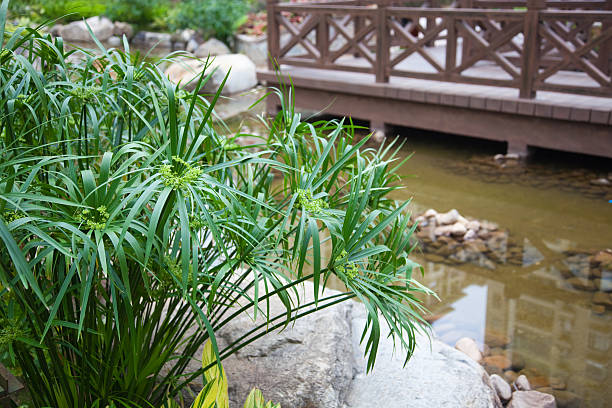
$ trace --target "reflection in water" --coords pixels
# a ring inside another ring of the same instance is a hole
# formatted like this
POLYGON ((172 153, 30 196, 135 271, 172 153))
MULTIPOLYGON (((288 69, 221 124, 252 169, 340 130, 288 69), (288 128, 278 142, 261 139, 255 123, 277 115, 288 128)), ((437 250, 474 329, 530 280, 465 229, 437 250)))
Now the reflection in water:
POLYGON ((553 289, 546 281, 532 280, 530 276, 549 275, 546 267, 538 269, 524 276, 517 276, 507 271, 496 276, 487 270, 477 271, 464 266, 460 269, 447 265, 425 262, 427 273, 423 281, 437 292, 442 299, 441 304, 430 298, 426 301, 433 314, 441 317, 433 323, 434 330, 441 340, 453 346, 460 337, 472 337, 480 344, 504 337, 510 342, 503 351, 494 349, 501 344, 491 344, 491 353, 505 353, 514 363, 516 355, 520 356, 524 371, 533 382, 544 387, 554 386, 565 390, 560 397, 573 398, 580 396, 583 400, 580 406, 606 407, 611 396, 612 382, 612 316, 610 312, 600 314, 591 310, 589 299, 584 293, 573 292, 560 288, 553 289))

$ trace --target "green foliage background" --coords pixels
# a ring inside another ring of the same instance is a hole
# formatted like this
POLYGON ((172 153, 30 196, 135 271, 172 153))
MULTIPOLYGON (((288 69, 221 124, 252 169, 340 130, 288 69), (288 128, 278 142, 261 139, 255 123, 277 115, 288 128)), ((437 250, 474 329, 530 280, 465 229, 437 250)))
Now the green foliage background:
MULTIPOLYGON (((217 363, 259 338, 299 318, 348 299, 359 298, 369 314, 363 334, 369 370, 374 366, 382 324, 389 326, 393 337, 409 358, 414 349, 414 331, 425 324, 418 294, 432 294, 412 278, 422 268, 408 258, 415 245, 407 206, 388 197, 398 186, 397 146, 366 148, 344 121, 306 121, 292 108, 292 89, 271 90, 283 105, 277 117, 260 119, 269 131, 256 153, 237 144, 222 123, 213 122, 213 109, 222 89, 210 96, 188 93, 170 82, 159 66, 173 61, 173 55, 153 63, 119 50, 107 51, 100 43, 96 53, 66 48, 61 40, 25 27, 5 30, 8 1, 4 0, 0 9, 0 293, 0 349, 7 364, 19 369, 30 389, 34 407, 167 407, 215 363, 191 373, 187 368, 197 349, 209 340, 217 363), (214 334, 245 311, 263 317, 265 321, 248 328, 234 343, 219 348, 214 334), (344 293, 330 295, 322 290, 333 275, 348 288, 344 293), (303 281, 312 280, 314 301, 305 303, 298 293, 303 281), (267 302, 277 298, 286 308, 280 315, 270 314, 267 302)), ((207 82, 211 73, 197 78, 196 91, 207 82)))

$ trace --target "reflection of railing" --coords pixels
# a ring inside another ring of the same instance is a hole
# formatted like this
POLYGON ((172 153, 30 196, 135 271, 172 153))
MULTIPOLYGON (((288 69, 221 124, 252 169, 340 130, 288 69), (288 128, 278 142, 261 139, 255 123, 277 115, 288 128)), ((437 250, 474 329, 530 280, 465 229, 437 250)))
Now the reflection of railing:
POLYGON ((512 87, 519 89, 521 97, 532 98, 537 90, 547 90, 594 95, 611 96, 610 57, 612 45, 612 11, 589 10, 593 8, 610 8, 612 1, 587 1, 529 0, 525 1, 471 0, 479 6, 495 7, 499 9, 468 8, 418 8, 397 6, 398 1, 335 1, 300 3, 279 3, 275 0, 268 0, 268 37, 270 54, 280 64, 375 74, 377 82, 388 82, 390 75, 462 83, 512 87), (577 7, 581 10, 560 10, 577 7), (415 65, 415 58, 421 61, 415 65))

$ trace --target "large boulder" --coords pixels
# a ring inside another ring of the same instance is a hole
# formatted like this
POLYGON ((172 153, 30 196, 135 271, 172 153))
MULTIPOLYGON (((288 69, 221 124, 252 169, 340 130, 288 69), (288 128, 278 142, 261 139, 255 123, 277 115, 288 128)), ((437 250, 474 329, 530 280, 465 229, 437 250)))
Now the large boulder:
POLYGON ((365 315, 356 315, 352 322, 355 357, 360 367, 346 401, 346 408, 371 408, 371 406, 401 408, 461 407, 484 408, 501 408, 502 404, 491 384, 489 377, 480 365, 465 354, 435 339, 431 341, 425 334, 418 334, 416 339, 417 349, 405 368, 402 353, 394 353, 393 341, 383 335, 379 347, 376 365, 371 373, 365 374, 363 359, 363 347, 359 345, 361 330, 365 322, 365 315))
POLYGON ((88 25, 95 36, 99 41, 105 41, 113 35, 114 27, 113 23, 108 18, 96 16, 97 17, 91 17, 83 21, 75 21, 61 27, 58 34, 63 38, 68 41, 84 42, 91 41, 91 36, 88 29, 88 25))
MULTIPOLYGON (((350 316, 353 302, 345 302, 316 312, 298 320, 284 330, 268 334, 240 350, 223 362, 229 384, 230 408, 241 408, 250 390, 255 387, 260 388, 266 398, 289 408, 340 408, 353 376, 354 363, 351 337, 350 316)), ((224 327, 217 335, 217 339, 221 345, 229 345, 255 326, 264 322, 259 313, 256 323, 245 313, 224 327)), ((271 315, 275 316, 286 312, 284 307, 275 297, 270 304, 271 315)), ((306 303, 313 300, 313 284, 306 282, 302 300, 306 303)), ((196 391, 202 387, 201 380, 192 383, 192 388, 196 391)), ((323 295, 328 296, 338 293, 327 289, 323 295)), ((189 368, 195 370, 198 364, 195 360, 189 368)), ((195 355, 201 355, 201 349, 195 355)), ((262 302, 262 309, 266 309, 262 302)))
POLYGON ((229 76, 222 91, 222 95, 230 95, 245 91, 250 89, 257 85, 256 69, 255 65, 249 58, 244 55, 238 54, 229 54, 217 56, 209 61, 209 66, 205 67, 205 61, 198 59, 187 59, 171 64, 166 71, 166 74, 171 81, 178 84, 179 83, 187 90, 193 91, 197 85, 198 79, 204 69, 208 72, 214 71, 211 77, 202 90, 202 92, 209 93, 215 93, 229 72, 229 76))
POLYGON ((225 55, 230 54, 229 48, 222 41, 212 38, 204 43, 198 46, 194 53, 196 57, 201 58, 206 58, 210 55, 211 56, 225 55))

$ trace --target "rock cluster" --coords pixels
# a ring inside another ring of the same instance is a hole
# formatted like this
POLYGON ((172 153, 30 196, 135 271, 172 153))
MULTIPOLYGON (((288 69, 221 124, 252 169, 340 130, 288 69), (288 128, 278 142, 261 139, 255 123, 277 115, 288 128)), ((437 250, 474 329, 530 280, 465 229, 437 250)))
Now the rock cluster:
POLYGON ((416 235, 419 239, 427 259, 434 262, 441 262, 453 264, 473 263, 494 270, 497 264, 523 265, 524 261, 523 249, 510 239, 508 231, 499 229, 498 225, 490 222, 465 218, 455 208, 445 213, 439 213, 433 209, 429 209, 421 215, 416 217, 415 221, 419 223, 417 229, 416 235))
POLYGON ((490 381, 500 400, 506 407, 517 408, 546 408, 550 407, 569 408, 579 408, 583 402, 579 396, 567 390, 566 382, 559 378, 545 376, 535 368, 526 368, 524 359, 515 352, 512 352, 507 348, 511 341, 505 336, 495 333, 487 333, 485 337, 485 346, 481 349, 473 338, 460 338, 454 347, 468 356, 473 360, 480 363, 490 376, 490 381))
POLYGON ((567 252, 565 258, 559 268, 562 276, 568 288, 593 293, 591 298, 593 311, 601 314, 612 309, 612 249, 608 248, 594 252, 567 252))

